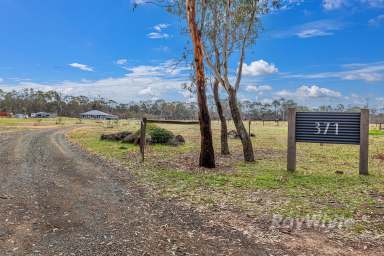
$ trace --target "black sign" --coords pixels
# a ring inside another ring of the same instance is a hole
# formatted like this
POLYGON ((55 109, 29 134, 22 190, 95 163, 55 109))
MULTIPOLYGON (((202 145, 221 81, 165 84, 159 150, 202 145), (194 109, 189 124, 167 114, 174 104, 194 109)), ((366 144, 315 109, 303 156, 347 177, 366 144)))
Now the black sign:
POLYGON ((328 143, 333 144, 360 144, 360 125, 361 113, 316 112, 296 112, 296 142, 328 143))

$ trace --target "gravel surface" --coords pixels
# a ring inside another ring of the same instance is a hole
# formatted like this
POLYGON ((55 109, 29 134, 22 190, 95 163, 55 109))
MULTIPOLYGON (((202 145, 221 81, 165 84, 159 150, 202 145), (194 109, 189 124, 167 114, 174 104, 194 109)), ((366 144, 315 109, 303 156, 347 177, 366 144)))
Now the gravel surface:
POLYGON ((275 251, 274 255, 284 255, 276 248, 267 249, 235 229, 218 225, 208 217, 204 216, 193 209, 185 207, 168 200, 155 198, 144 188, 137 184, 128 171, 108 164, 97 158, 82 152, 65 140, 65 129, 48 129, 35 131, 27 131, 0 134, 0 255, 182 255, 271 255, 270 251, 275 251))

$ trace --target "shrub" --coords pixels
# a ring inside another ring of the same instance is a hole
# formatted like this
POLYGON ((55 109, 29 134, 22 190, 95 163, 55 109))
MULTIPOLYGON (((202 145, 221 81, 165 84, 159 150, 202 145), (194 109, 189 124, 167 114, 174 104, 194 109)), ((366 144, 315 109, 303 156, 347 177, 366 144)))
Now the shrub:
POLYGON ((168 143, 174 136, 174 134, 170 131, 163 128, 157 127, 152 127, 149 129, 149 133, 151 137, 152 141, 152 143, 156 143, 163 144, 168 143))

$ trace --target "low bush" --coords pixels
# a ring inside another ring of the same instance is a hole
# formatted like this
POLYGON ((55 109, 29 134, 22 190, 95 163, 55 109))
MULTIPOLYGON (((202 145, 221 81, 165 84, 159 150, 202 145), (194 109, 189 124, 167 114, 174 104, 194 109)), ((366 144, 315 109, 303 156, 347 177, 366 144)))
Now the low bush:
POLYGON ((158 127, 151 127, 148 132, 151 137, 152 143, 166 144, 167 143, 173 138, 174 138, 174 134, 170 131, 166 129, 158 127))

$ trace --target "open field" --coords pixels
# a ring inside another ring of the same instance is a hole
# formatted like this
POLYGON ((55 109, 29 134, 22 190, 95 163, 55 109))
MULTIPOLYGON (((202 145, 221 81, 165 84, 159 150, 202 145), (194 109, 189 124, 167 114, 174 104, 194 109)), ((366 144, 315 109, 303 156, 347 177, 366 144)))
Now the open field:
MULTIPOLYGON (((106 128, 115 125, 115 121, 106 121, 84 120, 80 120, 79 118, 58 117, 54 118, 30 118, 26 119, 22 118, 0 118, 0 132, 31 129, 51 128, 64 127, 76 125, 78 126, 82 125, 91 126, 104 127, 106 128)), ((124 121, 120 121, 121 124, 124 124, 124 121)))
MULTIPOLYGON (((161 196, 188 203, 206 209, 214 209, 219 212, 220 218, 228 218, 228 222, 235 222, 244 217, 248 223, 258 223, 267 228, 271 226, 273 214, 293 218, 315 218, 327 223, 341 219, 350 221, 348 225, 338 229, 320 231, 315 228, 307 228, 311 231, 323 232, 330 236, 339 236, 341 240, 375 242, 384 240, 384 135, 380 132, 371 130, 370 143, 370 175, 366 177, 358 176, 358 146, 340 145, 298 144, 297 158, 298 164, 297 172, 292 174, 286 171, 287 124, 282 122, 278 127, 273 123, 266 123, 264 127, 261 122, 253 123, 251 129, 256 135, 253 140, 257 161, 246 165, 242 160, 240 140, 230 139, 231 156, 222 157, 217 154, 218 169, 212 170, 198 168, 199 136, 198 126, 190 125, 185 126, 163 124, 159 125, 185 137, 187 144, 177 147, 157 145, 149 145, 146 149, 146 160, 143 165, 139 161, 138 147, 128 144, 100 141, 99 136, 103 133, 109 133, 120 130, 136 131, 139 122, 130 122, 127 126, 111 129, 97 127, 73 130, 68 136, 71 141, 78 143, 84 148, 109 159, 116 160, 129 167, 144 184, 148 184, 161 196)), ((213 124, 216 152, 219 152, 219 124, 216 120, 213 124)))

